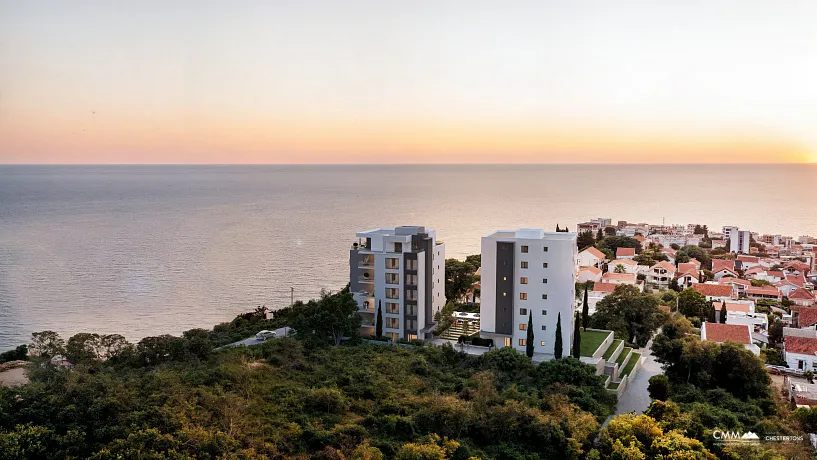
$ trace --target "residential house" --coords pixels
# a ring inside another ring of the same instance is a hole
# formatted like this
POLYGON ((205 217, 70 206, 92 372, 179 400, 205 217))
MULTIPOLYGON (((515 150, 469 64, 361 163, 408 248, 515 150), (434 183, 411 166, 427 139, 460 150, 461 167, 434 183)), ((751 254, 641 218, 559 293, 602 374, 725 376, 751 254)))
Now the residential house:
POLYGON ((767 286, 751 286, 746 288, 746 297, 753 300, 766 299, 781 300, 782 296, 779 290, 774 286, 767 286))
POLYGON ((586 282, 591 281, 597 282, 601 280, 602 275, 602 271, 598 268, 594 267, 581 267, 578 272, 577 278, 577 282, 582 283, 586 282))
POLYGON ((793 336, 784 336, 783 348, 784 352, 784 358, 789 368, 796 369, 817 371, 817 338, 793 336))
POLYGON ((633 259, 635 256, 635 248, 629 248, 619 247, 616 251, 616 259, 633 259))
POLYGON ((701 279, 699 271, 699 266, 694 263, 679 263, 676 275, 676 280, 679 286, 683 289, 690 287, 694 284, 700 283, 701 279))
POLYGON ((602 282, 612 284, 621 284, 636 285, 637 278, 635 273, 620 273, 606 272, 602 277, 602 282))
POLYGON ((637 274, 639 269, 638 263, 631 259, 615 259, 607 264, 607 271, 612 273, 617 271, 619 266, 624 273, 628 273, 637 274))
POLYGON ((718 284, 728 285, 732 286, 735 293, 737 297, 741 297, 745 296, 746 289, 751 286, 751 281, 732 277, 725 277, 718 280, 718 284))
POLYGON ((732 299, 734 292, 732 286, 726 285, 715 284, 707 282, 708 283, 702 283, 694 284, 692 288, 706 297, 708 301, 720 302, 724 302, 732 299))
POLYGON ((674 265, 675 265, 675 261, 677 252, 674 250, 670 248, 661 248, 660 252, 666 256, 667 256, 668 260, 668 262, 674 265))
POLYGON ((713 276, 714 280, 718 280, 724 277, 738 277, 737 271, 735 269, 734 260, 718 259, 712 259, 712 268, 713 276))
POLYGON ((701 340, 718 343, 733 342, 741 344, 745 348, 756 355, 760 355, 760 348, 752 342, 752 328, 750 325, 736 324, 725 324, 705 322, 701 326, 701 340))
POLYGON ((613 292, 618 284, 607 283, 603 282, 595 282, 592 289, 588 294, 588 308, 591 315, 595 312, 596 304, 605 297, 613 292))
POLYGON ((664 260, 653 265, 647 273, 646 276, 646 282, 651 285, 660 289, 666 289, 670 284, 671 280, 673 280, 676 272, 676 267, 672 264, 664 260))
POLYGON ((578 265, 581 267, 592 267, 601 268, 605 258, 605 254, 598 249, 594 247, 590 247, 585 249, 578 254, 578 265))
POLYGON ((801 306, 810 306, 814 305, 815 301, 815 297, 813 293, 803 288, 799 288, 792 292, 788 295, 788 299, 796 305, 801 306))
POLYGON ((740 266, 741 270, 746 270, 760 265, 758 256, 753 256, 742 254, 737 255, 737 261, 740 262, 740 266))

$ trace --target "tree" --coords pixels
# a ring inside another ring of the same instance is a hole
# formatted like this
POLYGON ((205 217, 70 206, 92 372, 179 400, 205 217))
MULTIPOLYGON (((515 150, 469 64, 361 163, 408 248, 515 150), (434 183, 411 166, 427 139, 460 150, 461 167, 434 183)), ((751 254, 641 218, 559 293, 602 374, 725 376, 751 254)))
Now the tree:
POLYGON ((597 242, 601 242, 604 238, 604 236, 603 232, 601 228, 599 228, 596 236, 596 240, 597 242))
POLYGON ((670 280, 669 285, 669 289, 673 290, 674 291, 679 292, 681 291, 680 286, 678 283, 677 279, 674 278, 670 280))
POLYGON ((621 247, 626 248, 634 248, 636 253, 640 253, 642 248, 640 242, 634 238, 623 236, 607 236, 598 244, 600 248, 604 248, 609 250, 615 254, 616 250, 621 247))
POLYGON ((625 267, 621 264, 617 264, 614 269, 614 273, 625 273, 626 271, 625 267))
POLYGON ((579 359, 581 355, 581 318, 578 312, 575 313, 574 330, 572 357, 579 359))
POLYGON ((33 356, 45 359, 49 359, 55 356, 65 354, 65 342, 55 331, 32 332, 32 340, 29 346, 29 353, 33 356))
POLYGON ((382 321, 383 323, 382 310, 382 300, 379 300, 378 304, 378 308, 376 317, 375 332, 376 337, 382 337, 383 331, 383 326, 382 321))
POLYGON ((322 292, 321 297, 318 301, 311 300, 305 304, 301 304, 301 312, 295 320, 292 326, 298 336, 315 345, 326 344, 339 345, 344 337, 354 337, 359 335, 360 318, 354 314, 357 310, 357 304, 347 288, 336 294, 322 292))
POLYGON ((589 231, 584 231, 578 234, 577 239, 577 248, 580 250, 593 246, 595 243, 595 239, 592 232, 588 230, 589 231))
POLYGON ((581 318, 582 318, 582 327, 586 329, 589 323, 589 314, 588 291, 588 286, 585 286, 583 302, 581 318))
POLYGON ((727 312, 725 302, 722 302, 722 304, 720 310, 720 321, 721 325, 726 323, 727 312))
POLYGON ((111 360, 129 359, 132 355, 134 351, 134 346, 125 339, 122 335, 115 334, 100 335, 100 347, 105 360, 111 360))
POLYGON ((78 333, 68 339, 65 349, 68 361, 75 364, 89 364, 100 361, 103 357, 103 348, 102 348, 99 334, 89 333, 78 333))
POLYGON ((775 346, 778 344, 782 343, 783 337, 783 323, 779 321, 773 321, 770 325, 768 331, 768 338, 770 346, 775 346))
POLYGON ((650 294, 640 292, 637 287, 629 285, 618 285, 613 292, 597 303, 595 314, 591 318, 591 326, 596 328, 614 331, 617 337, 631 343, 635 343, 641 347, 645 346, 654 332, 658 329, 665 320, 665 313, 658 308, 659 303, 657 298, 650 294))
POLYGON ((445 274, 446 280, 444 288, 447 301, 453 301, 457 302, 462 301, 465 297, 467 292, 473 288, 475 282, 479 279, 476 273, 480 266, 480 261, 470 256, 464 261, 451 258, 445 260, 445 274))
POLYGON ((526 355, 530 358, 532 358, 534 353, 534 337, 532 317, 532 309, 529 313, 529 318, 527 327, 526 344, 526 355))
POLYGON ((705 311, 706 315, 707 321, 711 323, 715 323, 716 321, 715 309, 714 304, 710 301, 707 306, 705 311))
POLYGON ((27 359, 28 351, 28 346, 24 344, 19 346, 12 350, 9 350, 0 354, 0 364, 11 361, 23 361, 27 359))
POLYGON ((561 232, 561 230, 558 224, 557 222, 556 229, 555 231, 557 232, 561 232))
POLYGON ((680 249, 680 246, 678 244, 674 243, 672 243, 671 245, 670 243, 670 248, 676 251, 680 249))
POLYGON ((669 381, 667 377, 662 374, 651 376, 649 380, 648 391, 651 399, 665 401, 668 397, 669 391, 669 381))
POLYGON ((605 227, 604 232, 606 236, 615 236, 617 231, 616 232, 616 228, 611 226, 607 226, 609 227, 605 227))
POLYGON ((554 347, 554 355, 555 359, 561 359, 563 354, 562 332, 561 323, 561 312, 557 316, 557 322, 555 334, 556 334, 555 338, 554 347))
POLYGON ((704 318, 708 316, 707 309, 709 306, 705 296, 692 288, 687 288, 678 295, 678 308, 680 313, 688 317, 699 317, 704 318))

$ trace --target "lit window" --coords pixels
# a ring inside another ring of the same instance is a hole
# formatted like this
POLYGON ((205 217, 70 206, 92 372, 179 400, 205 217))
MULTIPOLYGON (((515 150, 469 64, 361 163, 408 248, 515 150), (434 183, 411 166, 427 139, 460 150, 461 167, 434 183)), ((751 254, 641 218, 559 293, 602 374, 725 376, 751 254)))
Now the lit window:
POLYGON ((520 300, 527 300, 527 293, 520 293, 520 300))
POLYGON ((522 261, 521 264, 521 268, 523 269, 527 269, 528 267, 528 262, 526 261, 522 261))
POLYGON ((504 297, 508 294, 506 292, 503 292, 503 297, 504 297))
POLYGON ((526 346, 527 342, 526 339, 519 339, 519 345, 522 346, 526 346))
POLYGON ((524 253, 528 253, 528 246, 524 245, 522 246, 521 247, 521 252, 524 253))
POLYGON ((520 284, 528 284, 528 278, 526 277, 521 277, 520 280, 520 284))
POLYGON ((520 323, 519 326, 519 330, 524 331, 528 330, 527 329, 527 324, 523 323, 520 323))

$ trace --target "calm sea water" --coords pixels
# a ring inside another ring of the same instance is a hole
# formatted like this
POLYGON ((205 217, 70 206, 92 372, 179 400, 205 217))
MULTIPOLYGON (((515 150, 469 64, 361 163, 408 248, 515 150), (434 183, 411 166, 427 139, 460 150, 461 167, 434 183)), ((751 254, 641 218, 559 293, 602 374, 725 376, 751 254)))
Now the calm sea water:
POLYGON ((622 220, 676 223, 699 222, 714 228, 729 224, 756 231, 789 234, 817 234, 817 205, 809 193, 817 179, 816 166, 640 166, 578 165, 464 166, 0 166, 0 351, 28 341, 31 331, 50 329, 67 336, 82 331, 121 333, 133 341, 149 335, 180 332, 193 327, 209 327, 263 303, 273 308, 289 304, 291 286, 302 300, 317 295, 321 288, 340 289, 348 277, 348 251, 355 232, 381 226, 416 224, 435 227, 450 256, 461 257, 479 251, 480 236, 500 228, 565 226, 599 216, 622 220))

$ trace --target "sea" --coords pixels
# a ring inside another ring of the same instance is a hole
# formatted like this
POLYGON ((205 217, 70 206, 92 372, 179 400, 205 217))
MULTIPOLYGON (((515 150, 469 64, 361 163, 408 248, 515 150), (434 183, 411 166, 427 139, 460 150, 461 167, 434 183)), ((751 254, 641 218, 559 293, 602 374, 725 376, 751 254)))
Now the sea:
POLYGON ((716 230, 727 224, 762 233, 817 236, 817 165, 566 165, 535 165, 109 166, 0 166, 0 352, 28 342, 33 331, 54 330, 66 338, 78 332, 119 333, 135 342, 146 336, 177 334, 192 328, 207 328, 261 305, 273 309, 288 305, 291 300, 317 297, 322 289, 337 291, 347 283, 349 250, 358 231, 402 225, 422 225, 435 228, 450 258, 479 253, 480 237, 497 229, 570 227, 595 217, 650 223, 702 223, 716 230))

